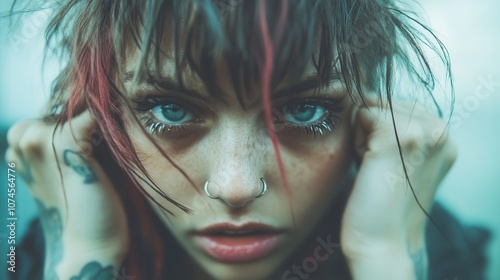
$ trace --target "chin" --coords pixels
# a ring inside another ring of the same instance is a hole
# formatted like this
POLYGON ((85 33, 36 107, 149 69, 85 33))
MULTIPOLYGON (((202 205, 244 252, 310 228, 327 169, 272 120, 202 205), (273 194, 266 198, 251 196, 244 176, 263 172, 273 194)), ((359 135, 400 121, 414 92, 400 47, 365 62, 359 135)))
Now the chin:
POLYGON ((247 263, 214 263, 210 262, 204 263, 203 267, 207 273, 214 279, 221 280, 260 280, 269 279, 273 274, 277 266, 275 261, 270 259, 247 263))

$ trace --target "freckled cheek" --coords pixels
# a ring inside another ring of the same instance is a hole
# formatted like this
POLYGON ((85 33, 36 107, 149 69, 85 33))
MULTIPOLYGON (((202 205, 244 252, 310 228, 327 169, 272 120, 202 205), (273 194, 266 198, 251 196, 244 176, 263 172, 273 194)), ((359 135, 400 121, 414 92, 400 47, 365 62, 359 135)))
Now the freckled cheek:
POLYGON ((330 194, 345 173, 345 165, 348 160, 344 152, 339 150, 338 153, 332 153, 322 157, 312 157, 306 160, 309 166, 302 166, 302 171, 297 171, 299 183, 294 185, 294 192, 309 196, 321 197, 330 194))
MULTIPOLYGON (((143 165, 150 175, 160 188, 168 194, 172 196, 178 197, 182 197, 186 192, 185 190, 192 188, 191 186, 184 176, 180 173, 178 169, 173 166, 162 154, 158 153, 155 154, 153 153, 145 159, 141 161, 143 165)), ((183 170, 189 170, 189 167, 183 166, 182 167, 183 170)))
MULTIPOLYGON (((148 174, 154 181, 159 189, 158 191, 163 192, 183 205, 190 207, 190 200, 192 200, 196 192, 190 184, 177 168, 168 161, 156 148, 140 130, 133 133, 133 144, 141 163, 144 167, 148 174)), ((179 208, 166 201, 158 192, 154 190, 155 186, 150 186, 138 178, 138 181, 144 190, 158 202, 166 208, 174 212, 180 211, 179 208)), ((196 169, 195 166, 181 164, 184 162, 200 162, 198 161, 189 160, 189 155, 174 158, 170 158, 185 171, 196 169)), ((188 172, 188 175, 198 174, 196 173, 188 172)), ((195 180, 197 179, 191 176, 191 179, 195 180)), ((139 170, 138 174, 142 174, 139 170)))
POLYGON ((313 209, 319 210, 326 204, 332 196, 334 192, 346 175, 352 159, 351 148, 347 135, 341 135, 345 137, 338 137, 327 145, 320 145, 318 151, 302 155, 300 159, 297 159, 298 164, 295 164, 293 170, 289 170, 289 174, 293 174, 292 187, 294 203, 300 212, 307 213, 313 209))

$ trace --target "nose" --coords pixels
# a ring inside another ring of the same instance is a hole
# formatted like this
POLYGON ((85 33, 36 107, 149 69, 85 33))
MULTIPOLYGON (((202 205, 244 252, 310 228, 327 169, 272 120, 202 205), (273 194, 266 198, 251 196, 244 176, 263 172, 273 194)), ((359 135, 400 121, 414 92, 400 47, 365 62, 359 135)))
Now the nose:
POLYGON ((265 156, 267 148, 265 142, 261 138, 263 137, 259 130, 252 126, 248 119, 234 119, 229 121, 225 121, 214 134, 218 136, 214 137, 213 165, 209 180, 205 184, 205 193, 211 198, 215 198, 219 199, 229 206, 235 208, 242 207, 251 201, 264 195, 267 190, 267 184, 264 177, 264 172, 265 156))
MULTIPOLYGON (((262 184, 262 191, 256 196, 250 199, 243 199, 239 200, 233 199, 222 198, 223 201, 228 205, 234 208, 238 208, 243 206, 253 199, 258 198, 262 196, 266 193, 267 189, 267 184, 264 178, 260 178, 260 180, 262 184)), ((209 198, 216 199, 221 198, 210 193, 209 189, 210 180, 207 180, 204 187, 204 190, 206 194, 209 198)))

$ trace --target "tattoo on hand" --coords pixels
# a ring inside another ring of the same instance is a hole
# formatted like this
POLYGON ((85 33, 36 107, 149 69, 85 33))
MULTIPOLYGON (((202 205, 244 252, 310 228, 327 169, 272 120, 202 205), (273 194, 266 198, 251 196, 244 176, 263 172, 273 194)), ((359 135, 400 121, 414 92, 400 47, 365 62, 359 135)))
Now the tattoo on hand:
POLYGON ((54 280, 58 279, 55 269, 56 265, 62 260, 63 253, 62 238, 62 233, 63 229, 61 216, 58 209, 54 207, 48 209, 40 200, 35 200, 39 208, 39 214, 41 223, 45 233, 45 241, 47 250, 46 254, 47 260, 47 265, 44 279, 54 280))
POLYGON ((72 168, 77 174, 81 175, 84 179, 84 184, 90 184, 98 181, 94 171, 87 161, 78 153, 72 150, 66 149, 63 155, 65 165, 72 168))
POLYGON ((416 252, 415 252, 411 254, 411 258, 413 262, 416 278, 416 279, 421 280, 427 280, 428 272, 428 263, 427 254, 425 246, 423 246, 423 247, 416 252))
POLYGON ((27 160, 23 157, 21 157, 21 161, 26 170, 24 171, 25 175, 23 178, 27 185, 31 188, 33 183, 34 183, 34 179, 31 170, 31 166, 27 160))
POLYGON ((115 279, 114 275, 113 274, 113 268, 111 265, 104 267, 102 265, 95 261, 87 263, 84 267, 83 267, 78 276, 74 276, 69 279, 72 280, 111 280, 115 279))

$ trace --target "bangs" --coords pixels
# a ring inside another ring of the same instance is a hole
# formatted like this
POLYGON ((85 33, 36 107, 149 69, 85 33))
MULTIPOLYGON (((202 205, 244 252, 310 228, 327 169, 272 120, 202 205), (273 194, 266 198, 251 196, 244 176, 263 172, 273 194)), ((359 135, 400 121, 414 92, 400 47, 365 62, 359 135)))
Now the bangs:
MULTIPOLYGON (((61 5, 47 30, 47 40, 65 55, 69 55, 68 74, 62 74, 56 82, 55 92, 59 92, 77 82, 71 74, 78 65, 82 55, 89 52, 106 52, 111 65, 106 65, 109 79, 120 82, 118 72, 123 71, 130 49, 140 49, 140 59, 134 72, 137 78, 145 77, 152 68, 158 74, 161 67, 161 57, 171 52, 174 58, 178 85, 184 85, 181 72, 188 67, 201 79, 209 94, 219 98, 222 92, 216 78, 217 68, 223 59, 227 64, 231 81, 241 105, 247 100, 253 100, 260 95, 261 90, 245 90, 261 83, 263 67, 265 63, 265 43, 260 25, 263 21, 267 24, 272 42, 272 62, 271 90, 287 77, 296 80, 302 76, 307 65, 313 64, 319 86, 327 85, 333 76, 340 76, 349 93, 357 93, 363 98, 364 91, 376 92, 382 100, 383 95, 392 95, 393 77, 405 73, 416 85, 424 88, 432 99, 435 82, 435 77, 423 50, 433 52, 443 62, 449 72, 449 56, 444 46, 429 29, 413 18, 411 14, 402 10, 391 1, 315 0, 262 1, 226 0, 152 0, 148 1, 132 0, 101 2, 71 0, 61 5), (265 14, 258 13, 260 6, 265 6, 265 14)), ((97 58, 91 64, 103 63, 103 59, 97 58)))
MULTIPOLYGON (((162 65, 162 56, 174 56, 176 81, 184 88, 183 70, 189 68, 200 78, 210 95, 221 99, 223 92, 217 78, 218 68, 223 61, 227 64, 229 76, 240 104, 245 107, 249 100, 262 99, 267 125, 285 187, 287 183, 276 136, 273 131, 272 112, 270 94, 285 78, 295 82, 304 75, 307 66, 312 64, 317 78, 317 88, 328 85, 333 77, 339 77, 351 96, 358 95, 363 99, 367 92, 377 95, 380 105, 391 109, 396 80, 409 76, 418 89, 424 89, 441 112, 432 92, 436 79, 425 53, 429 49, 446 65, 448 78, 451 73, 448 54, 444 46, 429 29, 389 0, 286 0, 276 1, 254 0, 152 0, 94 1, 68 0, 57 3, 56 11, 48 26, 46 34, 48 46, 54 46, 67 64, 55 81, 51 100, 54 105, 64 105, 61 114, 45 118, 61 125, 88 108, 98 121, 105 140, 120 167, 125 170, 135 185, 139 186, 138 180, 150 182, 155 191, 186 212, 190 210, 169 196, 153 182, 139 159, 125 128, 124 107, 132 112, 127 97, 122 93, 125 65, 131 50, 139 50, 139 61, 134 72, 134 81, 142 79, 151 72, 159 76, 162 65)), ((179 167, 152 141, 162 154, 186 179, 196 190, 196 185, 183 170, 179 167)), ((453 85, 450 77, 451 91, 453 101, 453 85)), ((402 94, 412 94, 405 89, 402 94)))
MULTIPOLYGON (((150 74, 152 64, 156 75, 160 75, 162 67, 162 56, 174 57, 177 83, 182 86, 186 85, 182 73, 188 68, 202 81, 211 97, 222 98, 222 90, 217 78, 217 70, 223 62, 227 65, 230 81, 236 93, 238 101, 243 107, 251 100, 256 100, 261 94, 261 90, 248 90, 260 84, 264 61, 264 43, 259 27, 260 16, 258 10, 260 1, 243 1, 149 1, 133 19, 131 13, 118 12, 123 18, 116 22, 118 33, 127 35, 116 39, 115 46, 118 52, 124 54, 128 52, 123 47, 129 48, 131 40, 136 44, 131 47, 140 49, 141 56, 135 70, 136 78, 140 79, 150 74), (147 20, 143 20, 144 15, 148 15, 147 20)), ((278 16, 282 8, 282 1, 268 1, 265 19, 270 27, 275 56, 271 86, 276 86, 287 76, 298 79, 303 73, 306 66, 313 58, 313 46, 318 47, 316 15, 320 5, 311 1, 301 1, 300 7, 293 6, 288 9, 288 16, 285 26, 277 30, 278 16)), ((331 68, 322 63, 316 70, 331 68)), ((126 55, 121 55, 120 61, 126 61, 126 55)), ((127 10, 125 2, 121 8, 127 10)), ((118 67, 123 69, 124 65, 118 67)))
MULTIPOLYGON (((89 110, 99 125, 103 145, 95 148, 113 156, 102 167, 108 169, 120 183, 113 185, 126 205, 132 251, 125 262, 140 279, 163 279, 178 267, 166 268, 163 262, 168 256, 164 251, 164 236, 157 232, 149 202, 154 203, 171 216, 176 214, 165 206, 166 202, 188 214, 195 211, 169 194, 168 189, 156 183, 141 162, 131 135, 127 131, 128 119, 124 116, 129 114, 140 124, 127 97, 123 92, 127 61, 131 58, 129 53, 138 51, 139 57, 131 79, 137 82, 150 75, 162 75, 162 58, 169 57, 175 61, 175 77, 180 87, 187 87, 182 74, 188 68, 201 80, 208 94, 216 98, 224 98, 218 78, 218 67, 223 63, 227 64, 229 78, 242 108, 251 101, 261 99, 264 108, 265 120, 294 223, 295 219, 279 144, 273 125, 270 93, 286 80, 299 81, 312 64, 317 87, 328 86, 333 78, 340 80, 353 100, 363 99, 369 93, 375 96, 381 106, 390 109, 397 144, 407 182, 418 205, 430 220, 435 223, 420 203, 410 182, 395 124, 392 101, 402 77, 408 77, 413 87, 407 86, 397 94, 408 95, 430 97, 441 117, 441 110, 433 95, 436 78, 426 54, 437 57, 445 67, 450 89, 452 106, 454 95, 448 51, 432 31, 391 0, 128 0, 113 1, 83 0, 59 0, 50 7, 55 11, 46 29, 47 50, 53 50, 66 63, 54 82, 49 107, 62 108, 59 113, 50 112, 43 118, 47 123, 55 124, 54 135, 57 129, 85 110, 89 110), (150 187, 156 197, 145 191, 146 187, 150 187), (154 269, 149 269, 144 263, 151 263, 154 269)), ((202 192, 186 171, 173 161, 146 130, 142 124, 138 126, 160 153, 185 179, 198 194, 202 192)), ((52 147, 55 156, 56 150, 53 140, 52 147)))
POLYGON ((202 81, 209 94, 221 99, 222 90, 217 78, 217 68, 223 60, 227 64, 231 82, 240 104, 244 107, 246 102, 260 98, 261 90, 247 90, 261 83, 263 69, 265 62, 265 43, 259 25, 261 21, 267 22, 272 41, 273 69, 270 86, 271 90, 281 83, 286 77, 293 81, 301 78, 308 65, 313 64, 318 87, 328 84, 333 76, 340 77, 351 93, 355 91, 361 94, 364 89, 375 90, 384 80, 386 62, 397 57, 404 60, 405 56, 398 45, 395 23, 403 23, 387 7, 372 1, 353 1, 352 5, 344 1, 298 0, 294 1, 213 1, 205 0, 183 1, 124 1, 116 4, 114 28, 114 47, 118 56, 119 69, 123 69, 127 56, 126 48, 130 48, 130 42, 134 42, 133 48, 139 48, 141 56, 135 70, 136 78, 142 78, 150 73, 152 64, 156 75, 160 74, 162 67, 161 58, 169 53, 175 58, 176 78, 179 85, 185 86, 181 73, 188 67, 202 81), (286 19, 281 27, 279 19, 286 3, 286 19), (258 12, 260 3, 265 3, 265 18, 258 12))

